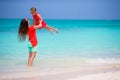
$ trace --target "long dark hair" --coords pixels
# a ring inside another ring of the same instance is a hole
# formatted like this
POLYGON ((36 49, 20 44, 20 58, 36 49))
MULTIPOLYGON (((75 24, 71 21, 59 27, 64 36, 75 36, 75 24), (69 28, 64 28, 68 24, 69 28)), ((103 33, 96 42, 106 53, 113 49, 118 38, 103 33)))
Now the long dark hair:
POLYGON ((22 19, 18 30, 18 37, 19 41, 25 41, 28 31, 28 21, 26 19, 22 19))

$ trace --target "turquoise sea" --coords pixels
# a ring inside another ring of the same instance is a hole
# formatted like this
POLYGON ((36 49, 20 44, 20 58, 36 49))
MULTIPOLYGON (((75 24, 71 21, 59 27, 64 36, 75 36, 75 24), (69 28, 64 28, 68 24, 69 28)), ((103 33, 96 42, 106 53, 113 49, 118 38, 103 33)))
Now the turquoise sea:
MULTIPOLYGON (((46 59, 54 59, 61 58, 59 59, 66 58, 78 58, 82 59, 83 58, 87 59, 91 59, 92 62, 103 62, 106 60, 106 62, 119 62, 120 64, 120 20, 44 20, 46 21, 48 25, 55 27, 59 29, 59 34, 57 34, 54 32, 52 36, 47 30, 43 29, 37 31, 37 36, 39 41, 38 50, 36 61, 38 64, 39 62, 39 60, 46 59)), ((19 42, 17 36, 18 35, 17 33, 20 21, 22 20, 20 19, 0 19, 0 64, 0 68, 1 66, 10 65, 26 65, 28 56, 28 51, 27 44, 28 44, 27 40, 24 42, 19 42)), ((32 24, 32 19, 31 22, 32 24)))

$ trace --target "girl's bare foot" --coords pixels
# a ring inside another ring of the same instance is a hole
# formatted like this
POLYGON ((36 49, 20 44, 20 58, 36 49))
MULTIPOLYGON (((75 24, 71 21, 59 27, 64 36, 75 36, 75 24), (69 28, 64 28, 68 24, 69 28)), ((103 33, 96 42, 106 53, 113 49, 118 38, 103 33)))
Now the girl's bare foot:
POLYGON ((55 33, 59 33, 59 32, 57 28, 53 29, 57 32, 55 33))

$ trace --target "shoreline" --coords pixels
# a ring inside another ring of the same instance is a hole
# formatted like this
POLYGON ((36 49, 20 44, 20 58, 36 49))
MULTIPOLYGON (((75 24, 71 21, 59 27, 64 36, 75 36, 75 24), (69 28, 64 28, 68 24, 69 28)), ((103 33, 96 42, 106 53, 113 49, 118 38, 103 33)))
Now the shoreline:
MULTIPOLYGON (((99 65, 93 64, 95 65, 81 65, 74 67, 76 66, 56 67, 57 68, 51 67, 49 69, 49 67, 45 69, 41 70, 43 69, 39 69, 39 67, 35 68, 35 67, 30 68, 26 68, 25 67, 26 71, 16 72, 12 71, 14 72, 2 73, 0 73, 0 80, 4 79, 5 80, 12 80, 10 79, 19 80, 29 80, 33 78, 33 80, 34 80, 35 77, 35 80, 43 79, 41 80, 57 80, 55 79, 60 80, 82 80, 80 79, 85 78, 84 80, 86 80, 86 75, 87 76, 91 76, 89 77, 93 76, 97 77, 98 76, 99 78, 99 74, 102 75, 108 75, 114 72, 116 74, 120 73, 120 64, 109 64, 99 65)), ((113 77, 115 76, 114 74, 113 77)), ((89 80, 88 78, 87 80, 89 80)))

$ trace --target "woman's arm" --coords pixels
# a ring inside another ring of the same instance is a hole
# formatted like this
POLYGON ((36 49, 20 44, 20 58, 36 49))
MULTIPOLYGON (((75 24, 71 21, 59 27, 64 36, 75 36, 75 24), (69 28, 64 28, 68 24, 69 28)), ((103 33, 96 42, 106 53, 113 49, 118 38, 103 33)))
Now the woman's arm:
POLYGON ((34 25, 35 30, 36 29, 38 29, 42 28, 42 24, 41 23, 38 25, 34 25))

